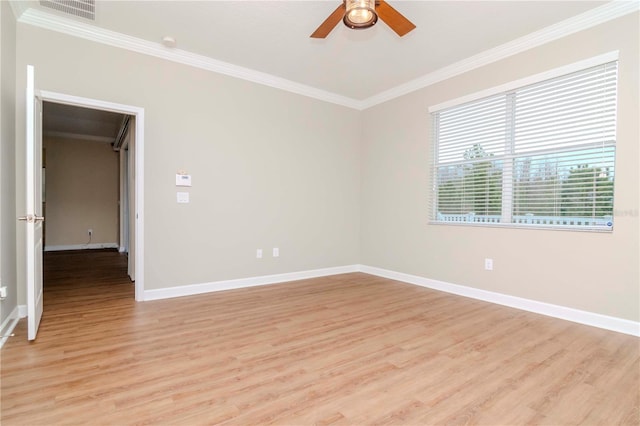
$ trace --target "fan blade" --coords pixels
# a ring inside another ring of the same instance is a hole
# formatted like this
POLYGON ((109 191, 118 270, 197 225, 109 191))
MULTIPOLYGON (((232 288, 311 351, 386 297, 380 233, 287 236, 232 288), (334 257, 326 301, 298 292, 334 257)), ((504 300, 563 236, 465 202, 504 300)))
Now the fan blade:
POLYGON ((396 10, 383 0, 380 0, 376 7, 376 12, 381 19, 393 30, 401 37, 416 28, 416 26, 396 10))
POLYGON ((344 2, 335 9, 335 10, 315 31, 310 37, 313 38, 326 38, 327 36, 342 19, 345 13, 345 9, 344 2))

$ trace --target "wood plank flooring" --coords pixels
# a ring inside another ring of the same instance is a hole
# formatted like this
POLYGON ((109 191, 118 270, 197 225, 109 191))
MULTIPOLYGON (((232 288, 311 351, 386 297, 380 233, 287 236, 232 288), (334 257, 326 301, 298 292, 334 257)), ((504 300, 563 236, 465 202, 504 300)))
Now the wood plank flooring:
POLYGON ((45 259, 45 310, 37 342, 27 343, 24 319, 1 351, 1 425, 109 424, 113 425, 144 424, 193 425, 202 424, 249 425, 266 424, 297 425, 322 424, 471 425, 567 424, 596 425, 640 425, 640 339, 358 273, 160 301, 135 303, 133 285, 126 277, 126 259, 114 251, 47 253, 45 259))

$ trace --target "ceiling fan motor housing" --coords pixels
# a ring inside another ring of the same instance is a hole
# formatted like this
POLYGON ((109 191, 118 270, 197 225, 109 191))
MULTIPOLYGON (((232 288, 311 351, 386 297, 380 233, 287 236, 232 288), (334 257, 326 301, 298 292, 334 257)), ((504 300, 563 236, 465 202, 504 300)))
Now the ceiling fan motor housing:
POLYGON ((341 4, 333 11, 309 37, 322 39, 326 37, 342 19, 344 25, 351 29, 363 29, 371 27, 375 24, 379 18, 384 22, 397 34, 401 37, 405 35, 417 27, 414 24, 383 0, 342 0, 341 4))
POLYGON ((375 8, 376 4, 376 0, 345 0, 346 11, 344 15, 343 21, 346 26, 353 29, 362 29, 371 27, 377 22, 378 18, 375 8))

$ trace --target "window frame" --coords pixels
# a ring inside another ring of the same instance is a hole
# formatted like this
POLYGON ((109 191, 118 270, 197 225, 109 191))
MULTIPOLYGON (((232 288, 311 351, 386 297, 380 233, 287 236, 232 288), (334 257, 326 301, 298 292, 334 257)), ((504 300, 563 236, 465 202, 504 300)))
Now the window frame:
MULTIPOLYGON (((611 216, 611 220, 605 225, 598 225, 594 224, 587 225, 547 224, 514 222, 513 217, 513 208, 515 201, 513 176, 515 159, 519 157, 514 147, 514 132, 515 126, 507 126, 510 130, 505 136, 505 153, 498 158, 503 161, 502 169, 501 213, 499 222, 489 220, 481 222, 465 221, 439 220, 437 210, 439 201, 438 180, 438 169, 443 166, 439 161, 438 131, 440 127, 438 122, 439 116, 437 112, 465 104, 490 98, 499 95, 505 96, 507 102, 513 102, 516 91, 525 87, 602 65, 619 60, 619 51, 613 51, 557 68, 451 100, 432 106, 428 110, 431 116, 432 136, 432 159, 431 163, 432 173, 431 197, 429 201, 429 224, 444 225, 455 225, 489 227, 502 227, 524 229, 570 230, 585 232, 613 232, 613 210, 611 216)), ((615 151, 615 142, 613 146, 615 151)))

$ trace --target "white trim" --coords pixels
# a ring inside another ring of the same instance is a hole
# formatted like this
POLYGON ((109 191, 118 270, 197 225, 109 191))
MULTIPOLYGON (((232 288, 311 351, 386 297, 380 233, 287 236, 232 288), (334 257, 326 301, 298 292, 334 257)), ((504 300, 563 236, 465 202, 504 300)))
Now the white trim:
POLYGON ((0 349, 1 349, 12 333, 18 323, 20 318, 19 313, 19 306, 16 306, 13 310, 2 323, 0 327, 0 349))
POLYGON ((600 65, 602 65, 619 59, 619 51, 617 50, 549 70, 487 89, 457 98, 429 107, 428 111, 431 113, 466 103, 496 95, 555 78, 600 65))
POLYGON ((120 48, 175 62, 283 90, 355 109, 360 109, 360 101, 262 72, 243 67, 179 49, 165 47, 160 43, 153 42, 104 29, 94 25, 65 18, 33 8, 29 8, 18 18, 19 22, 111 46, 120 48))
POLYGON ((53 245, 45 246, 44 249, 45 252, 58 251, 79 250, 90 249, 106 249, 119 248, 119 245, 116 243, 92 243, 90 244, 62 245, 53 245))
POLYGON ((13 13, 16 20, 19 20, 20 17, 29 7, 27 2, 23 1, 10 0, 9 3, 11 7, 13 13))
POLYGON ((135 238, 135 301, 143 301, 144 289, 144 127, 144 108, 65 94, 41 90, 40 93, 42 100, 51 102, 84 107, 132 115, 136 116, 135 148, 135 186, 136 196, 135 209, 136 215, 135 238))
POLYGON ((148 301, 201 294, 220 291, 267 285, 354 272, 360 272, 462 296, 519 309, 569 321, 640 337, 640 322, 636 322, 586 311, 489 291, 450 283, 365 265, 347 265, 345 266, 237 279, 148 290, 144 291, 144 300, 148 301))
POLYGON ((134 148, 135 156, 135 206, 135 225, 134 264, 134 276, 130 278, 135 281, 135 300, 140 301, 144 300, 144 109, 141 108, 136 115, 134 148))
POLYGON ((344 266, 279 274, 211 282, 172 287, 168 288, 149 290, 144 291, 144 300, 147 301, 178 297, 235 289, 273 284, 319 277, 355 272, 359 272, 359 265, 348 265, 344 266))
MULTIPOLYGON (((178 49, 167 48, 160 43, 152 42, 101 28, 97 26, 63 17, 32 8, 20 13, 18 22, 23 23, 104 44, 172 61, 245 80, 358 110, 363 110, 415 91, 472 70, 609 21, 640 10, 640 2, 635 1, 615 0, 601 6, 465 59, 370 97, 364 100, 358 100, 275 76, 178 49)), ((15 13, 15 7, 22 4, 11 1, 15 13)))
POLYGON ((640 10, 640 2, 634 1, 615 0, 601 6, 501 45, 485 51, 393 88, 366 99, 362 102, 361 109, 366 109, 459 75, 559 39, 640 10))
POLYGON ((44 90, 40 90, 40 96, 43 101, 51 102, 74 106, 85 107, 90 107, 94 109, 99 109, 105 111, 126 114, 134 114, 134 115, 143 110, 143 108, 132 106, 106 101, 87 98, 66 94, 48 91, 44 90))
POLYGON ((435 280, 413 275, 364 265, 360 265, 361 272, 420 286, 445 292, 515 308, 548 316, 622 333, 640 337, 640 322, 633 321, 557 305, 537 301, 469 287, 435 280))

